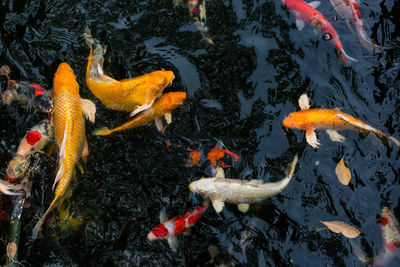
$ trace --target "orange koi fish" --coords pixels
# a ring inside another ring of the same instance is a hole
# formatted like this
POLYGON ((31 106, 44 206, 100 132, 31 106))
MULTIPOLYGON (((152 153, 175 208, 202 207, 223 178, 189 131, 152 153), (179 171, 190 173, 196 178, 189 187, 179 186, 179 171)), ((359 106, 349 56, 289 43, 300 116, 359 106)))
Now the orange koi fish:
POLYGON ((283 120, 283 126, 287 128, 295 128, 306 131, 306 139, 308 144, 315 148, 317 148, 320 144, 317 138, 314 129, 322 129, 326 130, 329 136, 332 141, 341 142, 345 141, 345 137, 336 132, 335 130, 360 130, 369 133, 371 132, 384 139, 389 140, 400 147, 400 142, 393 137, 387 135, 381 131, 347 114, 337 110, 320 108, 316 109, 310 109, 308 95, 304 94, 299 98, 299 104, 301 111, 291 113, 290 115, 283 120))
POLYGON ((282 0, 283 3, 295 14, 296 18, 296 26, 300 31, 304 26, 305 22, 313 25, 321 30, 323 34, 329 36, 330 39, 333 39, 336 48, 339 54, 340 59, 344 65, 348 65, 352 61, 358 61, 351 57, 346 54, 340 41, 339 36, 334 28, 331 24, 320 12, 316 10, 320 3, 319 1, 315 1, 308 3, 302 0, 282 0))
POLYGON ((400 239, 399 226, 397 221, 393 214, 390 211, 388 207, 383 207, 381 216, 380 221, 381 230, 384 246, 383 250, 379 255, 374 258, 366 256, 362 251, 359 245, 357 245, 350 243, 352 245, 353 249, 359 260, 365 264, 379 266, 386 265, 393 257, 397 255, 400 245, 400 239))
POLYGON ((58 68, 55 74, 53 88, 54 111, 52 115, 52 123, 54 127, 55 140, 59 148, 58 169, 52 189, 57 185, 54 198, 49 207, 37 223, 33 230, 33 238, 36 238, 41 229, 43 223, 48 214, 61 202, 71 182, 75 166, 82 154, 87 154, 87 145, 85 131, 85 121, 84 116, 94 123, 95 109, 94 104, 88 100, 81 99, 79 93, 79 87, 72 69, 67 63, 61 63, 58 68))
POLYGON ((96 135, 104 136, 109 135, 114 132, 119 131, 125 130, 133 128, 147 124, 153 121, 155 121, 157 128, 160 132, 164 132, 164 128, 160 117, 164 115, 168 123, 172 122, 171 121, 171 116, 170 112, 182 104, 186 97, 186 92, 168 92, 170 93, 163 94, 151 107, 147 109, 130 121, 118 127, 111 130, 107 128, 98 129, 93 132, 96 135))
POLYGON ((146 74, 139 77, 129 79, 125 79, 118 81, 108 76, 103 73, 103 66, 105 50, 100 44, 96 45, 95 51, 92 50, 94 41, 90 34, 89 28, 86 28, 84 35, 88 44, 90 47, 90 54, 88 60, 86 75, 86 84, 93 94, 107 107, 114 110, 131 112, 130 117, 150 107, 156 99, 160 97, 166 87, 171 84, 174 78, 174 75, 172 71, 161 70, 146 74))

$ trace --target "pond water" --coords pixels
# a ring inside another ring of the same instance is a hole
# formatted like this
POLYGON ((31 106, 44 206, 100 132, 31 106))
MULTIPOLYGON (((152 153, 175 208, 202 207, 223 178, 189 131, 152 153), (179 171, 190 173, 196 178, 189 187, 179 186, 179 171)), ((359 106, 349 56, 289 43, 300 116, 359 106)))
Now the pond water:
MULTIPOLYGON (((310 96, 312 107, 337 108, 399 139, 400 103, 400 49, 392 49, 380 54, 373 54, 361 46, 357 36, 348 29, 343 19, 332 20, 338 15, 327 0, 318 9, 330 21, 337 31, 347 54, 359 60, 346 67, 342 65, 331 41, 325 41, 321 32, 315 33, 309 24, 301 32, 296 28, 294 15, 278 0, 235 0, 207 1, 207 23, 214 45, 210 45, 202 39, 184 4, 175 7, 172 0, 128 1, 2 1, 0 12, 0 65, 10 65, 12 79, 34 81, 51 89, 53 77, 59 63, 66 61, 73 67, 79 83, 81 96, 95 101, 97 108, 96 124, 87 124, 87 136, 91 153, 84 173, 75 184, 68 206, 72 215, 85 221, 78 231, 60 230, 57 226, 57 211, 48 222, 41 239, 31 240, 32 229, 53 198, 52 186, 56 170, 56 156, 43 161, 41 171, 33 178, 32 195, 22 217, 23 225, 18 257, 28 266, 71 265, 86 266, 204 266, 210 258, 207 247, 216 245, 227 260, 237 266, 363 266, 353 251, 348 238, 322 229, 321 219, 345 221, 361 230, 357 241, 370 256, 379 254, 383 249, 379 220, 383 205, 387 207, 400 219, 399 148, 384 145, 378 138, 354 131, 340 132, 347 138, 344 143, 332 142, 323 130, 317 133, 321 146, 316 150, 306 143, 304 131, 283 129, 282 120, 290 113, 299 110, 297 100, 304 91, 310 96), (82 35, 88 24, 94 37, 107 47, 104 65, 104 72, 116 79, 133 77, 164 68, 175 72, 175 81, 166 91, 186 91, 188 95, 185 103, 173 112, 172 122, 165 132, 175 142, 195 148, 211 149, 218 141, 240 156, 240 162, 225 170, 227 177, 276 181, 282 178, 286 167, 297 152, 299 160, 293 179, 281 194, 251 206, 248 213, 242 214, 234 204, 228 204, 220 214, 209 208, 188 236, 179 236, 178 253, 173 253, 165 241, 147 241, 146 236, 159 222, 159 213, 163 207, 171 218, 184 213, 201 204, 202 197, 189 192, 188 183, 211 174, 209 165, 187 168, 182 157, 165 146, 164 137, 157 132, 154 124, 102 137, 91 135, 91 131, 102 126, 114 127, 128 120, 128 113, 109 110, 94 97, 85 84, 85 73, 89 50, 82 35), (343 156, 352 176, 351 184, 344 186, 337 180, 335 166, 343 156)), ((398 47, 400 43, 400 5, 392 0, 379 0, 359 3, 367 32, 378 44, 398 47)), ((29 112, 15 105, 1 107, 0 118, 1 145, 0 150, 1 176, 27 129, 36 124, 45 115, 29 112)), ((394 258, 389 265, 400 265, 400 259, 394 258)))

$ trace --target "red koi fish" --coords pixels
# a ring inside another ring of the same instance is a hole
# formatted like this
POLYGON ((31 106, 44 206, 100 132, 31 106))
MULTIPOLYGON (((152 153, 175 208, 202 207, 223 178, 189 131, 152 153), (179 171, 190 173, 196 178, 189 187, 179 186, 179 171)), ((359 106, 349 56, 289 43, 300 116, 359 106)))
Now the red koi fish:
POLYGON ((295 128, 306 131, 306 139, 308 144, 315 148, 317 148, 320 144, 317 138, 314 129, 322 129, 326 130, 329 136, 332 141, 341 142, 345 141, 345 137, 336 132, 335 130, 359 130, 368 133, 374 133, 379 137, 394 143, 400 147, 400 142, 393 137, 387 135, 381 131, 347 114, 335 109, 325 109, 321 108, 315 109, 310 109, 308 95, 304 94, 299 99, 299 103, 301 111, 291 113, 290 115, 283 120, 283 126, 287 128, 295 128))
POLYGON ((334 28, 331 24, 316 8, 320 3, 319 1, 315 1, 308 3, 302 0, 282 0, 283 3, 293 12, 296 17, 296 26, 300 31, 304 26, 305 22, 314 26, 320 28, 323 34, 328 36, 334 40, 335 46, 339 54, 340 59, 344 65, 348 65, 352 61, 358 61, 351 57, 346 54, 340 41, 339 36, 334 28))
POLYGON ((180 216, 167 220, 166 216, 165 211, 161 211, 160 216, 160 220, 161 224, 157 225, 147 236, 147 239, 151 241, 158 240, 167 240, 169 245, 174 252, 178 251, 177 250, 177 240, 176 235, 187 232, 202 216, 206 209, 208 205, 204 205, 199 207, 180 216))
POLYGON ((359 260, 365 264, 374 265, 378 266, 385 265, 396 255, 399 250, 400 244, 400 235, 397 221, 393 214, 390 211, 388 207, 383 207, 382 214, 380 219, 380 223, 384 247, 382 251, 379 255, 374 258, 366 256, 362 251, 359 245, 355 245, 351 243, 353 249, 359 260))
POLYGON ((364 28, 360 10, 359 11, 358 0, 330 0, 331 4, 340 15, 341 17, 345 19, 348 27, 352 32, 353 30, 352 24, 354 26, 358 35, 361 45, 367 49, 374 52, 381 52, 385 49, 391 49, 391 47, 383 47, 375 44, 371 40, 367 35, 366 31, 364 28))

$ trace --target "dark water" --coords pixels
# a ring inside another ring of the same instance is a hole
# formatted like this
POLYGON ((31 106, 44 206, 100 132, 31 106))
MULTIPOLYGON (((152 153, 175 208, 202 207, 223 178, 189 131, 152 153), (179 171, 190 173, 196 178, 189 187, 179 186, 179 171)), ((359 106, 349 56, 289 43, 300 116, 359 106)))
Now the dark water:
MULTIPOLYGON (((323 225, 318 220, 338 220, 348 222, 363 232, 358 238, 369 255, 377 255, 383 247, 379 224, 382 206, 387 205, 400 219, 399 148, 390 149, 375 138, 353 131, 342 132, 347 138, 346 143, 333 143, 322 130, 317 133, 322 145, 317 151, 306 144, 304 132, 296 130, 285 131, 281 121, 291 112, 299 110, 297 99, 304 91, 310 96, 312 107, 338 108, 399 139, 400 50, 396 49, 380 54, 372 54, 363 48, 343 20, 331 21, 336 14, 328 0, 318 8, 338 31, 346 53, 359 60, 348 68, 342 67, 332 44, 323 40, 320 32, 316 36, 308 25, 301 32, 296 29, 294 16, 278 1, 207 1, 207 21, 215 46, 210 46, 202 40, 184 5, 174 7, 172 0, 154 1, 2 1, 0 12, 0 64, 10 65, 12 79, 40 82, 51 89, 53 76, 59 63, 65 60, 73 67, 81 87, 81 96, 96 102, 98 111, 95 125, 87 125, 87 133, 91 154, 82 177, 75 186, 69 205, 72 215, 86 220, 79 232, 59 231, 56 227, 46 227, 43 239, 32 241, 32 228, 48 206, 53 196, 51 190, 56 168, 56 158, 45 161, 41 173, 33 179, 31 207, 24 210, 19 258, 34 266, 48 265, 113 266, 202 266, 209 258, 207 250, 209 245, 217 245, 236 265, 257 266, 363 266, 353 252, 347 238, 327 231, 315 231, 323 225), (85 84, 85 70, 89 50, 82 35, 86 25, 90 26, 94 37, 107 46, 104 68, 107 74, 117 79, 137 76, 163 68, 173 70, 176 77, 170 91, 186 91, 189 99, 173 113, 173 122, 166 131, 175 142, 197 147, 212 148, 218 140, 242 157, 240 163, 225 172, 231 178, 279 180, 295 153, 299 153, 299 164, 294 177, 285 191, 279 195, 252 206, 248 214, 243 214, 229 203, 220 215, 210 208, 193 229, 190 237, 179 236, 179 252, 173 253, 166 242, 148 242, 145 235, 159 222, 159 212, 163 206, 171 217, 179 215, 202 203, 201 197, 190 192, 188 186, 190 182, 211 174, 208 166, 185 168, 183 159, 165 147, 163 140, 153 125, 102 137, 91 136, 90 131, 101 126, 116 126, 128 120, 128 114, 107 109, 91 93, 85 84), (338 183, 334 169, 343 155, 353 177, 348 187, 338 183)), ((395 1, 361 1, 360 8, 369 35, 382 45, 400 45, 400 4, 395 1)), ((1 175, 27 129, 37 123, 42 116, 11 105, 1 108, 1 175)), ((396 258, 389 265, 400 265, 400 260, 396 258)))

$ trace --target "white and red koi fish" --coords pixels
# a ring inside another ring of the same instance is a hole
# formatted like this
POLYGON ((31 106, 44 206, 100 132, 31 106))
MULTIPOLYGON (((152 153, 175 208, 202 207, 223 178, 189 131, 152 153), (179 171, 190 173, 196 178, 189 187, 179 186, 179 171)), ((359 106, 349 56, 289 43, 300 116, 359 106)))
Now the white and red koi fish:
POLYGON ((320 3, 319 1, 315 1, 308 3, 302 0, 282 0, 283 3, 293 12, 296 17, 296 26, 300 31, 304 26, 305 22, 313 25, 320 28, 320 29, 324 35, 327 35, 332 38, 335 44, 335 48, 337 49, 339 56, 341 60, 344 65, 348 65, 352 61, 358 61, 351 57, 346 54, 340 41, 339 36, 334 28, 331 24, 316 8, 320 3))
POLYGON ((314 130, 319 129, 326 130, 329 136, 332 141, 341 142, 345 141, 345 137, 339 134, 336 130, 358 130, 367 133, 374 133, 380 138, 395 144, 400 147, 400 142, 396 139, 354 117, 338 110, 334 109, 326 109, 322 108, 310 109, 308 95, 304 94, 299 99, 299 105, 302 111, 293 112, 283 120, 283 126, 287 128, 295 128, 306 131, 306 139, 308 144, 315 148, 317 148, 320 144, 317 138, 314 130))
POLYGON ((341 17, 345 19, 348 27, 352 32, 353 30, 352 24, 354 26, 358 35, 361 45, 367 49, 373 52, 381 52, 385 49, 389 49, 392 47, 383 47, 375 44, 371 40, 367 35, 366 31, 364 28, 362 19, 358 4, 358 0, 330 0, 332 5, 341 17))
POLYGON ((379 255, 374 258, 368 257, 363 253, 359 245, 355 245, 351 243, 355 253, 360 261, 366 264, 378 266, 385 265, 399 252, 400 242, 400 235, 397 221, 393 214, 390 211, 388 207, 383 207, 382 214, 380 219, 380 223, 384 247, 382 251, 379 255))
POLYGON ((161 224, 157 225, 147 236, 147 239, 151 241, 158 240, 167 240, 169 245, 175 253, 177 249, 177 240, 176 235, 187 232, 202 216, 205 211, 207 207, 207 204, 199 207, 180 216, 167 220, 167 218, 164 209, 160 214, 160 220, 161 224))
MULTIPOLYGON (((214 44, 214 43, 208 34, 208 28, 206 25, 206 9, 205 0, 186 0, 184 1, 188 9, 191 16, 195 22, 195 24, 202 36, 207 42, 207 43, 211 45, 214 44)), ((181 4, 180 3, 184 0, 174 0, 175 5, 181 4)))
POLYGON ((29 130, 24 137, 20 143, 18 148, 16 154, 12 160, 8 163, 6 173, 6 179, 10 180, 10 182, 15 182, 21 179, 24 175, 29 166, 29 161, 28 157, 33 154, 37 152, 41 152, 54 137, 54 131, 49 118, 41 121, 29 130))

